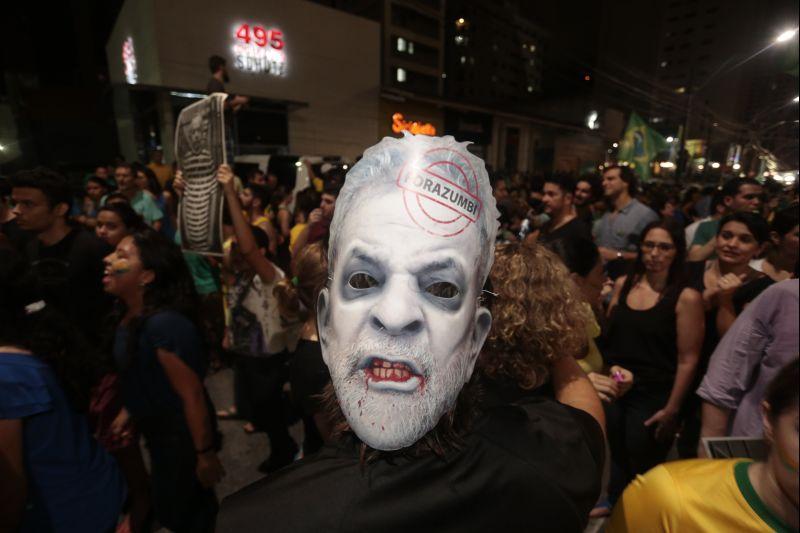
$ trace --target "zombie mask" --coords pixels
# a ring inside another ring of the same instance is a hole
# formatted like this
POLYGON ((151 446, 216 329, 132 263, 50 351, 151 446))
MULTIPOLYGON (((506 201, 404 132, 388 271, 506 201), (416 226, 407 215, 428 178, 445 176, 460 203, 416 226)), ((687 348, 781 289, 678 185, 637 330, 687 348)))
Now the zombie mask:
POLYGON ((322 350, 343 412, 355 434, 368 445, 379 450, 396 450, 413 444, 436 426, 441 417, 453 407, 460 391, 469 378, 491 324, 491 315, 478 301, 492 262, 498 215, 483 162, 450 137, 440 138, 408 135, 401 139, 386 138, 366 151, 362 160, 351 169, 339 196, 332 224, 329 254, 330 275, 327 287, 321 292, 317 310, 322 350))

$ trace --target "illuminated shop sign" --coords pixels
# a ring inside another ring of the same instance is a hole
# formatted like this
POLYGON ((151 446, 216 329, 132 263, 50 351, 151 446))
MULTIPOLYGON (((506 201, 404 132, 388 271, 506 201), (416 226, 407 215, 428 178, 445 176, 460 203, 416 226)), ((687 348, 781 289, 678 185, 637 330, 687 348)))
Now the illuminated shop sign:
POLYGON ((138 79, 137 64, 133 41, 132 37, 128 37, 123 43, 122 48, 122 57, 124 68, 124 73, 126 81, 130 84, 136 84, 138 79))
POLYGON ((234 43, 232 48, 234 57, 234 67, 239 70, 254 73, 265 73, 282 77, 287 75, 287 60, 283 32, 275 28, 269 29, 262 25, 239 24, 233 28, 234 43))
POLYGON ((413 134, 419 134, 432 136, 436 136, 436 129, 434 125, 430 123, 426 123, 415 121, 407 121, 401 113, 394 113, 392 116, 392 131, 395 133, 400 133, 403 131, 408 131, 413 134))

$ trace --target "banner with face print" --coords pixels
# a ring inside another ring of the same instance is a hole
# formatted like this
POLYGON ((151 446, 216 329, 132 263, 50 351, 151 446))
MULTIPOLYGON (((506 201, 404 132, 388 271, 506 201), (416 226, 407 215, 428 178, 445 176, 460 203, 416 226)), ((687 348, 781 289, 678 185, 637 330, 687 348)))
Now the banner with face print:
POLYGON ((182 172, 186 183, 186 188, 179 206, 180 236, 183 249, 197 253, 223 256, 222 216, 224 199, 216 178, 217 167, 227 162, 224 116, 224 105, 227 95, 223 93, 215 93, 181 110, 178 118, 175 136, 175 150, 178 167, 182 172))

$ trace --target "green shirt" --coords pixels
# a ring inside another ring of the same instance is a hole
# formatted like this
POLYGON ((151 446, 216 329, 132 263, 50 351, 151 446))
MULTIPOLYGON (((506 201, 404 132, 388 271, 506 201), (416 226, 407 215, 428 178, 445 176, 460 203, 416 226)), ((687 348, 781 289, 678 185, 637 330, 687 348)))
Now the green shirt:
MULTIPOLYGON (((193 278, 194 284, 198 294, 202 296, 219 292, 221 288, 220 272, 218 268, 213 266, 205 257, 200 254, 184 250, 183 253, 185 261, 193 278)), ((176 231, 174 239, 179 246, 181 242, 180 231, 176 231)))
POLYGON ((139 191, 130 202, 131 207, 140 215, 148 225, 152 225, 155 222, 160 220, 164 217, 163 213, 151 196, 143 191, 139 191))
POLYGON ((698 227, 691 244, 692 246, 697 245, 703 246, 715 237, 718 231, 720 220, 713 219, 701 223, 698 227))

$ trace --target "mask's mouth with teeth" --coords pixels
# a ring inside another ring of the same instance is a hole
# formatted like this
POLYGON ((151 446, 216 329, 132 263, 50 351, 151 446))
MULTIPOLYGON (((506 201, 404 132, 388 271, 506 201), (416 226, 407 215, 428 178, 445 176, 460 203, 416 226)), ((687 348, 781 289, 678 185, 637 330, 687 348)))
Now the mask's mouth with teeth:
POLYGON ((424 378, 417 365, 408 360, 388 359, 377 357, 369 357, 361 367, 366 376, 367 386, 372 389, 402 392, 411 392, 424 383, 424 378))

